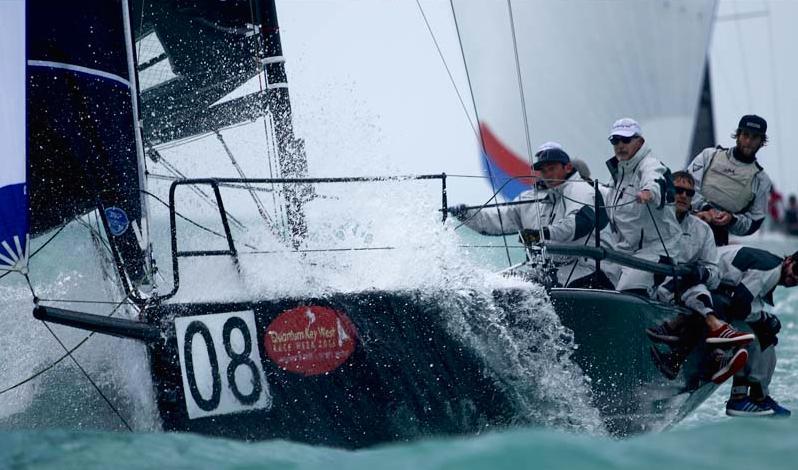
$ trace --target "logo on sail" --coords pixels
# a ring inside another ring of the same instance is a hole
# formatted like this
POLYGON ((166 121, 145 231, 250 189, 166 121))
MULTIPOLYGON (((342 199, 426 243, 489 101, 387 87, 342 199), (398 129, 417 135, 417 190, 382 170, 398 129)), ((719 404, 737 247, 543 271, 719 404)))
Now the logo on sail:
POLYGON ((113 236, 120 236, 127 230, 130 224, 129 219, 126 213, 123 209, 116 207, 110 207, 105 209, 105 215, 108 223, 109 229, 113 236))

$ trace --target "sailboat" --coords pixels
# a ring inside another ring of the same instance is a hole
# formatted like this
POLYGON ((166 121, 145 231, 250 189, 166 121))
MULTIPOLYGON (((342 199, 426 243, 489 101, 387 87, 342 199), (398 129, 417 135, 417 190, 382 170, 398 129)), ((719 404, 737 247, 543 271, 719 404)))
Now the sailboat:
MULTIPOLYGON (((352 448, 429 435, 474 433, 521 424, 582 423, 594 413, 600 428, 619 436, 669 427, 695 408, 716 387, 706 379, 701 350, 694 353, 676 381, 665 380, 651 362, 643 328, 677 312, 676 308, 615 292, 550 289, 557 316, 540 301, 541 288, 521 281, 502 280, 485 295, 446 272, 440 276, 455 287, 333 289, 306 275, 300 288, 278 294, 216 292, 216 299, 199 289, 185 294, 191 283, 226 275, 239 280, 254 272, 246 255, 259 255, 263 240, 303 259, 313 232, 305 208, 328 197, 317 188, 324 184, 433 182, 441 209, 446 209, 446 174, 377 177, 309 178, 302 141, 293 135, 291 106, 274 2, 157 2, 116 2, 89 2, 78 12, 67 6, 18 1, 4 2, 26 15, 27 56, 5 79, 18 90, 26 87, 27 129, 18 125, 7 132, 17 146, 3 156, 16 171, 2 183, 2 205, 13 217, 2 217, 3 268, 26 273, 29 234, 36 235, 92 211, 100 218, 116 271, 115 280, 138 312, 135 319, 109 318, 39 301, 33 313, 36 319, 145 342, 162 429, 253 440, 278 438, 352 448), (203 137, 215 138, 238 177, 188 178, 164 157, 165 147, 203 137), (227 138, 235 127, 255 122, 272 140, 267 152, 274 171, 268 178, 248 178, 227 138), (154 267, 149 179, 168 181, 168 265, 154 267), (224 196, 230 189, 255 206, 254 216, 266 236, 247 232, 224 196), (201 223, 184 214, 179 195, 191 193, 203 204, 201 223), (222 242, 210 248, 184 234, 193 227, 212 234, 222 242), (588 386, 562 365, 572 358, 591 379, 588 386), (582 394, 589 406, 558 404, 557 397, 582 394), (255 92, 231 97, 231 93, 253 80, 261 84, 255 92), (282 201, 270 214, 261 198, 263 193, 282 201), (551 360, 555 379, 535 376, 552 373, 535 361, 551 360), (194 262, 209 261, 204 267, 185 267, 194 262), (546 408, 565 413, 552 419, 546 408), (154 168, 169 170, 170 175, 155 174, 154 168), (204 226, 215 221, 218 231, 204 226)), ((258 268, 285 272, 310 269, 320 263, 301 261, 292 266, 257 262, 258 268)), ((25 122, 25 106, 12 102, 10 123, 25 122)), ((597 247, 594 257, 609 256, 597 247)))

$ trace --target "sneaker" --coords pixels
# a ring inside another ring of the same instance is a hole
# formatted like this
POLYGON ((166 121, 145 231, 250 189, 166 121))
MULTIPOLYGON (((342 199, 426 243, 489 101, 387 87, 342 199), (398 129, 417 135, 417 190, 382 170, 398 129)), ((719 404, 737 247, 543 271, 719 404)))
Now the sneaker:
POLYGON ((754 334, 741 332, 728 324, 725 324, 719 328, 709 332, 706 339, 706 343, 725 347, 738 346, 742 346, 747 344, 754 340, 754 334))
POLYGON ((655 346, 651 345, 650 348, 650 353, 652 360, 660 372, 669 380, 674 380, 678 375, 682 362, 677 360, 676 356, 673 352, 665 353, 660 352, 655 346))
POLYGON ((777 403, 774 399, 768 396, 761 402, 769 407, 774 411, 773 416, 776 417, 791 417, 791 411, 783 407, 777 403))
POLYGON ((774 409, 766 405, 764 401, 759 402, 752 400, 750 397, 746 396, 739 399, 731 399, 727 401, 726 408, 726 413, 728 416, 741 417, 748 417, 771 416, 775 414, 774 409))
POLYGON ((730 356, 724 353, 722 360, 720 361, 718 370, 711 376, 711 381, 716 384, 721 384, 734 375, 744 367, 748 358, 748 352, 744 349, 740 349, 730 356))
POLYGON ((653 327, 646 328, 645 332, 652 342, 672 345, 679 342, 680 338, 677 334, 677 332, 670 327, 666 321, 653 327))

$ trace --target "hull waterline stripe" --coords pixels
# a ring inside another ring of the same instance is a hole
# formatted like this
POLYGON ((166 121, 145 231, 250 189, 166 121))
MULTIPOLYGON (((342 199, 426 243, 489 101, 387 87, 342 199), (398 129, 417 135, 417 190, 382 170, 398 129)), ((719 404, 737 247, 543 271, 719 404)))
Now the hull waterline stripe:
POLYGON ((33 66, 62 69, 73 71, 108 79, 116 81, 123 84, 128 87, 130 87, 130 82, 126 79, 117 75, 99 70, 86 67, 58 62, 37 60, 28 60, 27 63, 29 66, 33 66))

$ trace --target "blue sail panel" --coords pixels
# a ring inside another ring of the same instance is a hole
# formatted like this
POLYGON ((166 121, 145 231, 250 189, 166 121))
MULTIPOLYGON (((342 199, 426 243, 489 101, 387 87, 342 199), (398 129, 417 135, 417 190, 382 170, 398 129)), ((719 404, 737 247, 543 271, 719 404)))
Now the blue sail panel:
POLYGON ((23 271, 27 270, 28 230, 29 223, 26 178, 27 166, 25 104, 26 89, 25 74, 25 0, 11 0, 0 2, 0 57, 4 58, 0 71, 0 140, 2 147, 0 154, 0 270, 18 270, 23 271))

